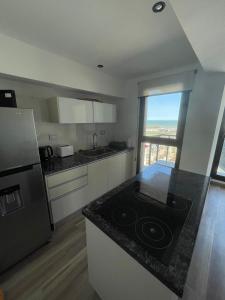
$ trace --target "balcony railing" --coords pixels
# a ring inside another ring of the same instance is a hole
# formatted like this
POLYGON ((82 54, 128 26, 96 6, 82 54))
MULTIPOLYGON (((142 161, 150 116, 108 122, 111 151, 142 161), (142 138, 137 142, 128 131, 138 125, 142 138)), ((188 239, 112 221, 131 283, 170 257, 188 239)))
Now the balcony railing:
POLYGON ((172 168, 175 164, 177 151, 177 148, 172 146, 163 145, 157 144, 145 143, 144 142, 142 152, 143 150, 143 167, 145 167, 157 162, 165 165, 172 166, 172 168))

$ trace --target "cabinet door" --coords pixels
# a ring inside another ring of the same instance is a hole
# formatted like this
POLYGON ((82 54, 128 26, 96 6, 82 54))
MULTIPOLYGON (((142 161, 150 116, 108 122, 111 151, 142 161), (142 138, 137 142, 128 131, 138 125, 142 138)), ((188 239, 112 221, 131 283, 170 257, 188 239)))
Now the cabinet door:
POLYGON ((50 201, 51 210, 52 216, 52 223, 56 223, 75 212, 82 208, 84 206, 88 204, 88 187, 86 186, 82 188, 71 193, 67 194, 60 198, 50 201))
POLYGON ((110 190, 116 187, 122 183, 123 181, 123 161, 124 157, 121 155, 116 155, 111 157, 107 160, 108 164, 108 190, 110 190))
POLYGON ((50 99, 48 99, 49 113, 51 121, 54 122, 65 124, 78 123, 93 123, 93 105, 92 101, 86 101, 77 99, 58 97, 54 97, 50 99))
POLYGON ((74 168, 64 171, 59 172, 55 174, 46 176, 46 180, 47 186, 48 188, 52 188, 56 186, 73 180, 79 178, 88 174, 88 171, 87 166, 83 166, 75 168, 74 168))
POLYGON ((87 166, 80 166, 82 167, 75 168, 68 170, 64 171, 51 175, 45 177, 47 189, 48 199, 50 204, 51 210, 51 214, 52 222, 55 223, 59 221, 78 210, 88 203, 88 171, 87 166))
POLYGON ((125 152, 127 153, 122 153, 115 156, 109 158, 108 161, 108 190, 110 190, 116 187, 127 180, 132 177, 132 152, 125 152))
POLYGON ((88 185, 88 176, 84 176, 79 178, 78 178, 68 182, 52 188, 48 190, 49 199, 52 200, 65 196, 65 195, 75 191, 84 187, 88 185))
POLYGON ((121 160, 122 170, 122 180, 123 182, 131 178, 133 174, 133 151, 129 151, 131 152, 128 152, 121 154, 122 158, 121 160))
POLYGON ((78 99, 60 98, 62 97, 58 98, 58 105, 59 117, 60 123, 93 123, 93 105, 91 101, 77 100, 78 99))
POLYGON ((105 103, 93 102, 94 116, 94 123, 112 123, 116 122, 116 105, 105 103))
POLYGON ((108 186, 107 174, 108 170, 107 159, 104 159, 88 165, 88 179, 89 201, 91 201, 99 197, 105 193, 106 193, 108 189, 107 184, 108 186))

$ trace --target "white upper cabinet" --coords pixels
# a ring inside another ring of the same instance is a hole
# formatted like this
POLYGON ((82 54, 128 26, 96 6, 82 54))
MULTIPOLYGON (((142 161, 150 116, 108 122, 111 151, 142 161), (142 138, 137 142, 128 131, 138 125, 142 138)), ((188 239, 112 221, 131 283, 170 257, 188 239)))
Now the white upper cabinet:
POLYGON ((52 122, 60 123, 64 124, 79 123, 112 123, 116 122, 116 105, 105 103, 89 101, 69 98, 59 97, 54 97, 48 100, 50 118, 52 122))
POLYGON ((93 123, 93 106, 92 101, 85 101, 77 99, 66 98, 60 97, 55 97, 48 100, 50 117, 52 122, 63 123, 61 124, 82 123, 93 123))
POLYGON ((112 123, 116 122, 116 105, 112 104, 97 102, 93 102, 94 116, 94 123, 112 123))

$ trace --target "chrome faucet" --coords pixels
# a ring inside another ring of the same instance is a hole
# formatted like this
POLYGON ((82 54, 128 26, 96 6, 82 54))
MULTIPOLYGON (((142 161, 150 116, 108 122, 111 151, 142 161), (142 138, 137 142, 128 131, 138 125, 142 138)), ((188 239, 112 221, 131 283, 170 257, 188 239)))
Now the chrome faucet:
POLYGON ((92 135, 93 139, 93 148, 94 150, 97 146, 97 134, 95 133, 92 135))

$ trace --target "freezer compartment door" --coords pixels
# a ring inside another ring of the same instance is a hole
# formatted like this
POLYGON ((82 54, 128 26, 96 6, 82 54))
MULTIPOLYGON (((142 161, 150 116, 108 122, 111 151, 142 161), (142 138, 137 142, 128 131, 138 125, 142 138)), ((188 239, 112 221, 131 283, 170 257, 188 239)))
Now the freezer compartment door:
POLYGON ((29 109, 5 108, 1 107, 0 110, 0 144, 1 142, 0 151, 0 172, 23 166, 30 165, 40 162, 35 126, 34 122, 33 111, 29 109))
POLYGON ((0 256, 0 273, 21 259, 46 242, 51 236, 51 227, 46 193, 40 165, 38 163, 37 165, 31 166, 20 172, 2 177, 0 177, 0 235, 1 239, 0 256))

